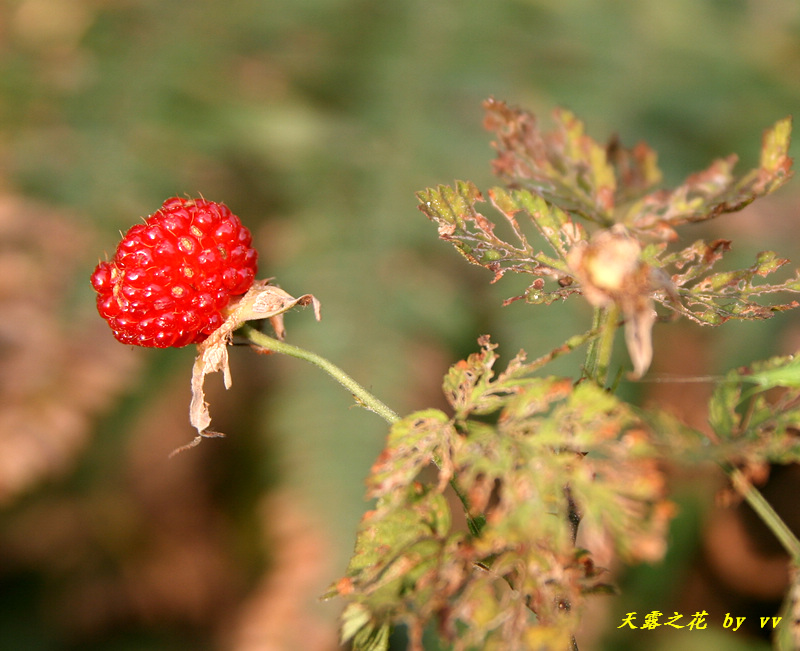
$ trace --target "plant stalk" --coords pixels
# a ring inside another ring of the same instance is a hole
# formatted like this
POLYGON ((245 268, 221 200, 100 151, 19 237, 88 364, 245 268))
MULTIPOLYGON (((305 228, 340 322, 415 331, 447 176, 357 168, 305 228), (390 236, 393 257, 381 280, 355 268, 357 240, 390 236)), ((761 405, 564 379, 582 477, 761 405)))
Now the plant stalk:
POLYGON ((368 410, 374 412, 391 425, 400 419, 399 415, 368 391, 354 379, 333 363, 311 351, 280 341, 261 332, 250 326, 245 324, 238 331, 257 347, 274 352, 288 355, 311 363, 324 371, 351 393, 359 404, 368 410))
POLYGON ((619 325, 619 307, 615 304, 609 307, 594 309, 592 332, 599 332, 598 338, 592 340, 588 348, 584 368, 584 375, 602 387, 606 385, 614 344, 614 338, 619 325))
POLYGON ((760 518, 772 532, 787 552, 795 565, 800 564, 800 541, 759 491, 739 469, 731 467, 725 467, 726 471, 729 476, 734 487, 743 497, 760 518))

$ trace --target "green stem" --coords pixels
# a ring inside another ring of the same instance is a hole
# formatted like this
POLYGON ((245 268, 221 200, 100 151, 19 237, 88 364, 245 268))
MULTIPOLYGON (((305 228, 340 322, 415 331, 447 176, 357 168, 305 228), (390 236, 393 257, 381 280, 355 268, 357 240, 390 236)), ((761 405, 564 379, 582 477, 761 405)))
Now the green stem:
POLYGON ((275 352, 285 354, 309 362, 326 372, 335 380, 349 391, 360 405, 378 415, 391 425, 400 419, 399 415, 368 391, 340 368, 326 359, 308 350, 280 341, 261 332, 248 325, 244 325, 238 331, 255 345, 261 348, 275 352))
MULTIPOLYGON (((596 373, 598 338, 594 337, 590 342, 587 348, 584 366, 584 376, 588 378, 594 378, 596 373)), ((594 308, 593 315, 592 326, 591 331, 595 332, 599 334, 601 326, 601 316, 602 312, 601 308, 594 308)))
MULTIPOLYGON (((248 325, 243 325, 238 331, 257 347, 274 352, 288 355, 308 362, 323 370, 351 393, 359 404, 378 415, 391 425, 401 419, 399 415, 368 391, 340 368, 326 359, 312 352, 276 339, 265 334, 248 325)), ((485 522, 484 516, 472 517, 470 513, 470 506, 468 498, 458 486, 454 478, 449 482, 463 506, 470 532, 477 537, 485 522)), ((434 463, 441 469, 441 460, 434 456, 434 463)))
POLYGON ((604 308, 595 308, 593 318, 592 331, 600 333, 598 337, 592 340, 588 349, 584 369, 584 375, 601 386, 606 385, 613 350, 615 333, 619 326, 619 308, 615 305, 604 308))
POLYGON ((565 341, 565 343, 533 361, 526 365, 532 371, 536 370, 546 365, 561 356, 571 351, 587 342, 590 342, 590 346, 594 345, 599 334, 599 330, 593 328, 585 332, 571 337, 565 341))
POLYGON ((619 308, 615 303, 612 307, 605 308, 601 325, 601 331, 598 344, 598 353, 597 382, 603 387, 606 383, 613 351, 615 334, 619 326, 619 308))
POLYGON ((747 478, 740 470, 732 467, 725 467, 733 485, 756 513, 777 538, 791 558, 794 564, 800 563, 800 542, 794 534, 761 493, 747 478))

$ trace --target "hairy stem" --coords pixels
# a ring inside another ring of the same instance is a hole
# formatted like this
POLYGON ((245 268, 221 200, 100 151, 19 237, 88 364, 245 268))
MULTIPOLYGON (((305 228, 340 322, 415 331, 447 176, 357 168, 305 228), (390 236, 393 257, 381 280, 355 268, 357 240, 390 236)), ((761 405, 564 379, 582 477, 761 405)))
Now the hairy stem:
MULTIPOLYGON (((327 373, 353 395, 358 404, 381 417, 390 425, 400 420, 400 416, 340 368, 325 358, 305 349, 292 345, 269 336, 246 324, 237 331, 258 348, 288 355, 309 362, 327 373)), ((453 477, 449 483, 462 504, 464 509, 469 529, 472 535, 478 536, 485 523, 484 516, 473 517, 470 513, 471 508, 466 494, 462 491, 453 477)), ((434 463, 441 469, 441 461, 434 456, 434 463)))
POLYGON ((308 350, 280 341, 261 332, 248 325, 244 325, 238 331, 257 347, 274 352, 288 355, 311 363, 324 371, 351 393, 359 404, 368 410, 374 412, 390 424, 394 423, 400 419, 399 415, 372 394, 339 367, 326 359, 308 350))

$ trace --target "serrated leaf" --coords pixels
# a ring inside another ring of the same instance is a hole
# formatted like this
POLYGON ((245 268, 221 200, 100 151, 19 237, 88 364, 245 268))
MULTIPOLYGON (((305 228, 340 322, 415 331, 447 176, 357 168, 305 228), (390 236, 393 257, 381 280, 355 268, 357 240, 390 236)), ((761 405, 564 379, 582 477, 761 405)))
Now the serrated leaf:
POLYGON ((497 134, 495 172, 509 182, 510 189, 492 188, 488 197, 513 231, 513 244, 499 236, 497 224, 474 208, 484 198, 473 184, 460 182, 454 187, 442 186, 419 193, 420 209, 439 226, 439 237, 454 244, 469 261, 493 271, 495 281, 510 271, 538 276, 521 295, 506 299, 504 305, 523 298, 527 303, 547 305, 581 292, 596 308, 616 303, 626 319, 626 342, 638 376, 647 369, 650 359, 650 333, 654 318, 651 299, 703 325, 719 325, 731 319, 763 319, 800 305, 794 300, 767 305, 757 298, 782 292, 800 293, 800 272, 778 284, 754 282, 776 271, 787 262, 772 252, 760 252, 755 264, 744 270, 710 272, 730 246, 730 241, 698 242, 678 253, 666 253, 663 241, 677 238, 674 227, 742 209, 756 198, 776 190, 790 177, 792 160, 788 155, 792 120, 782 119, 764 133, 759 167, 739 177, 735 176, 736 155, 716 160, 703 171, 690 175, 683 184, 672 190, 654 190, 661 177, 655 154, 643 144, 627 151, 614 139, 604 148, 586 135, 584 125, 569 111, 556 111, 554 131, 541 131, 534 115, 494 100, 488 100, 485 126, 497 134), (612 230, 623 228, 641 243, 641 266, 650 276, 642 276, 630 301, 621 300, 631 293, 601 297, 576 261, 589 236, 577 218, 581 217, 612 230), (521 226, 520 215, 528 216, 550 251, 535 246, 521 226), (558 287, 546 287, 546 278, 558 281, 558 287), (663 240, 643 246, 644 238, 663 240))
POLYGON ((574 169, 586 169, 584 178, 578 177, 578 184, 587 186, 591 196, 603 215, 609 215, 614 207, 614 197, 616 190, 616 179, 614 171, 607 159, 606 148, 600 145, 585 134, 585 126, 572 112, 558 109, 555 113, 555 119, 565 135, 564 148, 567 160, 571 162, 574 169))
POLYGON ((571 449, 583 451, 582 464, 576 464, 569 481, 570 492, 583 515, 581 526, 591 530, 603 529, 609 533, 620 555, 626 559, 651 560, 661 558, 666 548, 666 527, 672 515, 672 505, 663 499, 665 493, 664 476, 658 467, 658 457, 647 428, 626 405, 594 383, 586 382, 577 386, 564 403, 552 413, 549 426, 559 429, 571 449))
POLYGON ((756 299, 762 296, 783 293, 797 294, 800 289, 800 271, 780 283, 768 283, 760 280, 782 268, 789 262, 772 251, 763 251, 757 254, 755 263, 749 267, 737 270, 712 273, 711 269, 731 247, 727 240, 717 240, 709 244, 699 241, 679 252, 664 255, 660 262, 665 269, 671 266, 680 271, 686 269, 683 273, 671 274, 669 291, 654 294, 654 298, 668 309, 676 311, 697 322, 708 325, 719 325, 731 319, 745 320, 766 319, 778 312, 798 307, 799 303, 795 300, 781 303, 765 304, 756 299))
POLYGON ((633 229, 654 232, 662 230, 666 237, 673 233, 672 229, 682 224, 709 220, 722 214, 738 211, 750 204, 755 199, 770 193, 782 186, 791 176, 792 159, 788 156, 791 128, 791 118, 785 118, 764 132, 759 167, 738 178, 734 177, 733 170, 738 158, 734 155, 714 161, 706 170, 690 175, 683 184, 673 190, 654 193, 629 208, 621 221, 633 229))
POLYGON ((643 144, 626 151, 615 139, 604 147, 585 135, 585 127, 570 111, 555 111, 555 129, 551 132, 542 132, 534 115, 493 99, 483 103, 487 111, 485 127, 496 134, 494 145, 499 152, 494 164, 495 173, 512 183, 530 189, 556 204, 600 224, 622 223, 632 229, 668 238, 674 236, 674 227, 688 222, 703 221, 724 213, 738 211, 758 197, 771 193, 785 183, 791 175, 792 160, 788 155, 791 131, 791 118, 785 118, 764 132, 759 167, 737 178, 732 174, 738 158, 734 155, 714 161, 707 169, 689 176, 684 183, 673 190, 654 191, 647 195, 662 180, 655 153, 643 144))
POLYGON ((648 191, 656 187, 662 180, 662 173, 658 166, 656 152, 643 142, 638 143, 631 149, 624 148, 613 136, 607 147, 608 158, 616 170, 617 177, 618 205, 638 199, 648 191))
POLYGON ((536 118, 529 112, 512 108, 502 102, 491 99, 483 103, 486 110, 485 127, 496 134, 494 145, 499 153, 493 164, 496 174, 514 184, 522 186, 571 211, 575 211, 591 221, 606 225, 610 224, 618 193, 628 197, 641 191, 660 177, 653 154, 643 146, 632 152, 624 152, 616 140, 611 147, 602 146, 586 134, 584 124, 569 111, 559 110, 554 113, 555 127, 553 132, 540 131, 536 118), (620 179, 611 161, 620 163, 622 174, 620 179), (620 180, 628 184, 619 189, 620 180))
MULTIPOLYGON (((762 142, 762 148, 760 158, 760 169, 761 177, 759 181, 764 184, 783 183, 791 174, 792 159, 788 156, 788 152, 791 140, 792 120, 791 116, 778 121, 772 128, 765 131, 762 142)), ((766 191, 771 191, 776 188, 771 187, 766 191)))
POLYGON ((368 497, 379 497, 390 494, 397 488, 409 485, 425 467, 435 461, 440 467, 441 489, 449 481, 452 474, 448 453, 452 434, 452 428, 448 417, 441 410, 430 409, 414 413, 393 424, 385 448, 372 468, 368 482, 368 497))
POLYGON ((372 591, 412 569, 425 560, 417 556, 404 560, 400 566, 395 564, 401 559, 396 555, 398 550, 411 548, 419 543, 443 537, 450 528, 449 511, 441 501, 441 496, 416 482, 401 487, 403 499, 379 502, 376 509, 365 514, 360 525, 355 551, 348 569, 348 577, 358 576, 362 584, 369 584, 372 591), (394 571, 386 572, 393 564, 394 571))
MULTIPOLYGON (((495 187, 488 192, 492 205, 504 218, 504 222, 510 227, 515 242, 511 243, 497 234, 498 227, 490 218, 477 211, 475 204, 485 199, 472 183, 457 182, 454 187, 443 185, 417 193, 420 210, 437 224, 440 239, 452 243, 469 262, 486 268, 494 274, 493 283, 509 272, 530 274, 538 277, 530 288, 543 296, 552 292, 544 291, 544 277, 560 281, 569 277, 569 271, 566 261, 566 253, 571 246, 585 237, 583 228, 572 221, 567 213, 546 203, 542 198, 523 190, 509 191, 495 187), (530 242, 518 220, 519 214, 531 221, 543 242, 552 252, 547 254, 539 245, 530 242)), ((565 294, 563 290, 555 289, 552 293, 565 294)))
POLYGON ((508 364, 507 368, 496 377, 493 368, 498 356, 493 352, 497 345, 491 343, 488 336, 482 336, 479 340, 482 350, 455 364, 448 370, 443 382, 443 391, 448 401, 455 411, 457 419, 463 419, 471 415, 493 414, 504 402, 506 395, 510 392, 517 391, 519 384, 516 380, 527 372, 530 367, 524 363, 525 355, 521 353, 508 364))
POLYGON ((782 622, 777 628, 775 635, 775 648, 779 651, 794 651, 800 647, 800 567, 798 567, 798 559, 793 559, 790 569, 790 584, 780 611, 782 622))
POLYGON ((525 639, 566 640, 578 622, 582 595, 609 588, 585 551, 576 546, 570 514, 574 504, 582 513, 589 537, 610 535, 613 546, 624 557, 649 560, 660 556, 672 507, 663 498, 663 473, 653 460, 655 453, 644 424, 625 404, 592 383, 575 384, 568 378, 535 376, 540 360, 528 364, 521 353, 499 371, 494 345, 483 336, 480 351, 452 368, 443 387, 456 413, 449 421, 439 410, 420 411, 396 423, 368 484, 379 498, 376 509, 364 517, 347 575, 332 590, 364 607, 370 616, 366 624, 363 610, 355 611, 347 633, 368 636, 381 624, 402 620, 418 631, 433 618, 443 631, 462 630, 459 641, 465 648, 517 648, 525 639), (421 485, 419 471, 434 453, 446 457, 473 515, 485 514, 485 525, 469 535, 452 530, 442 475, 421 485))
MULTIPOLYGON (((516 220, 515 215, 521 212, 527 214, 541 235, 561 260, 566 261, 568 251, 578 242, 586 239, 586 232, 580 224, 573 221, 569 215, 558 207, 549 204, 540 196, 525 190, 507 190, 497 187, 490 189, 489 194, 493 204, 506 218, 512 227, 516 236, 526 245, 527 241, 516 220)), ((559 268, 558 262, 544 257, 539 260, 554 268, 559 268)))
POLYGON ((768 463, 795 463, 800 461, 800 364, 793 356, 772 358, 755 364, 750 368, 730 371, 715 389, 709 404, 709 420, 719 443, 706 452, 716 461, 735 466, 758 465, 768 463), (781 386, 784 390, 768 401, 764 392, 781 386))
POLYGON ((607 520, 598 520, 595 525, 613 531, 620 550, 629 555, 652 558, 663 552, 663 533, 670 509, 658 505, 663 491, 660 471, 645 459, 656 454, 647 441, 647 429, 633 413, 609 393, 589 382, 575 386, 567 378, 536 378, 525 375, 526 367, 518 362, 511 373, 494 376, 495 352, 484 340, 484 352, 457 365, 456 376, 472 378, 473 382, 447 397, 457 405, 456 427, 466 435, 453 452, 455 474, 463 484, 480 509, 489 501, 489 489, 498 490, 496 512, 489 520, 498 524, 489 530, 481 544, 498 554, 498 541, 545 534, 552 544, 570 539, 564 485, 573 488, 579 502, 594 513, 607 513, 607 520), (466 407, 476 403, 484 405, 483 416, 491 405, 498 411, 496 425, 460 420, 475 412, 466 407), (542 521, 542 513, 561 515, 542 521))
POLYGON ((776 387, 783 387, 800 388, 800 356, 774 357, 764 362, 754 363, 748 373, 735 375, 741 382, 752 382, 757 384, 763 389, 768 389, 776 387))
POLYGON ((453 365, 445 375, 443 383, 443 391, 449 402, 456 412, 457 417, 465 417, 470 413, 475 412, 479 413, 496 411, 499 402, 496 397, 489 396, 488 401, 480 399, 486 396, 486 391, 494 374, 493 367, 497 357, 494 351, 496 344, 491 344, 487 336, 481 340, 482 350, 478 353, 471 354, 468 358, 453 365))

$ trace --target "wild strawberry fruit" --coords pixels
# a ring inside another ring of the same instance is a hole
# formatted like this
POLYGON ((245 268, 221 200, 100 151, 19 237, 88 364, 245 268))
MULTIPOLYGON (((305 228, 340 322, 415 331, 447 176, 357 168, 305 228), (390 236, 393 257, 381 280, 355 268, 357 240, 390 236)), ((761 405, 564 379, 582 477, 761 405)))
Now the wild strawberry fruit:
POLYGON ((111 262, 100 262, 91 277, 92 286, 98 292, 97 305, 99 313, 109 324, 115 337, 122 343, 151 347, 178 347, 201 342, 224 322, 223 311, 233 297, 244 294, 252 286, 257 268, 257 253, 251 246, 251 233, 225 205, 201 199, 184 199, 175 197, 165 201, 161 208, 142 223, 134 226, 124 235, 111 262))

